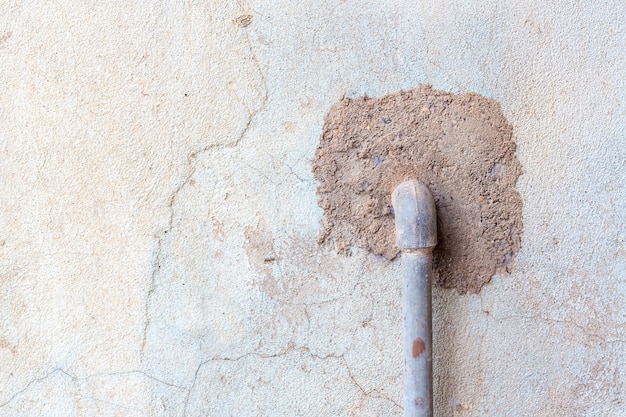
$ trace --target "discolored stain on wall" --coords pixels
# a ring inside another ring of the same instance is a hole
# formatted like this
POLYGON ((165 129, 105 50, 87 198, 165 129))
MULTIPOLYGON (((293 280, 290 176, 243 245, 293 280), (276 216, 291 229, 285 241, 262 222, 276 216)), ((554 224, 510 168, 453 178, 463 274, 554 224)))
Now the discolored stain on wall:
POLYGON ((243 14, 245 15, 241 15, 234 19, 234 23, 240 27, 245 28, 249 26, 252 22, 253 16, 249 14, 243 14))
POLYGON ((273 265, 276 261, 277 257, 274 245, 274 238, 271 231, 265 221, 260 220, 256 227, 248 226, 245 231, 245 248, 251 265, 263 278, 261 287, 265 293, 272 297, 277 296, 281 290, 279 283, 276 277, 273 273, 273 265))
POLYGON ((0 35, 0 45, 4 44, 8 39, 12 37, 13 33, 10 31, 5 33, 4 33, 0 35))
POLYGON ((395 243, 394 217, 390 198, 393 188, 404 179, 415 177, 426 183, 433 194, 437 205, 439 243, 434 253, 439 285, 449 288, 456 288, 459 293, 478 293, 496 272, 505 274, 511 271, 513 260, 520 247, 522 228, 522 201, 514 186, 522 170, 516 157, 511 125, 504 118, 497 103, 476 93, 457 95, 422 85, 413 90, 396 92, 377 99, 365 97, 353 99, 345 98, 333 106, 326 117, 323 131, 313 164, 314 175, 318 182, 318 197, 325 216, 325 227, 319 238, 320 244, 333 244, 340 253, 348 254, 351 246, 358 246, 392 260, 400 253, 395 243))

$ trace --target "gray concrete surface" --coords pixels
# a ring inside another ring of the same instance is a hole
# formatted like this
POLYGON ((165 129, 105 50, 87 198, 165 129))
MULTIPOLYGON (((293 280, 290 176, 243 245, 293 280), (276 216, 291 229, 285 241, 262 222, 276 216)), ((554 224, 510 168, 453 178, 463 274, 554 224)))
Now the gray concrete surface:
POLYGON ((322 213, 317 205, 311 163, 326 112, 341 96, 376 96, 425 83, 454 92, 475 91, 499 101, 513 128, 524 173, 517 185, 524 202, 524 236, 513 275, 495 278, 479 295, 461 296, 441 288, 434 291, 435 395, 438 416, 626 416, 626 116, 626 3, 613 1, 370 1, 110 2, 80 1, 20 2, 8 0, 0 8, 0 416, 400 416, 402 390, 399 264, 385 262, 356 249, 347 259, 316 245, 322 213), (237 17, 252 15, 250 25, 237 17))

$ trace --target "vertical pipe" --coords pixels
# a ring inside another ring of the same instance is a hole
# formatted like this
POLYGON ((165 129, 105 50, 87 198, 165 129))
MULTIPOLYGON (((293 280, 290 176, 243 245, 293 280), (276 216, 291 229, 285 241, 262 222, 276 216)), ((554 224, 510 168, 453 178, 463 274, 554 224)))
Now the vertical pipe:
POLYGON ((404 405, 406 417, 431 417, 433 412, 432 405, 432 344, 431 321, 431 275, 432 263, 431 250, 423 253, 402 252, 402 278, 404 327, 403 344, 404 374, 404 405))
POLYGON ((432 249, 437 244, 436 213, 434 201, 427 187, 417 180, 407 180, 397 186, 392 195, 392 199, 396 220, 396 243, 402 250, 402 291, 404 324, 403 345, 404 375, 404 408, 406 417, 433 417, 432 365, 432 318, 431 295, 432 263, 432 249))

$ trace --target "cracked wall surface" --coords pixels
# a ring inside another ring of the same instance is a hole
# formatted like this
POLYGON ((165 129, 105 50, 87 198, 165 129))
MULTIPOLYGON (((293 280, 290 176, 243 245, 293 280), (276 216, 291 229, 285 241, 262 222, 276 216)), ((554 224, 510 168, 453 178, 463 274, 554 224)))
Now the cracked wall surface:
POLYGON ((474 91, 498 101, 512 127, 523 172, 516 186, 523 200, 524 234, 512 275, 495 278, 477 295, 460 296, 452 290, 433 289, 435 399, 437 416, 626 416, 626 122, 624 102, 626 95, 626 4, 615 2, 384 1, 262 2, 102 2, 61 0, 41 3, 2 2, 0 12, 0 416, 402 416, 402 383, 399 266, 354 248, 349 258, 317 245, 321 216, 310 166, 327 111, 343 96, 379 96, 425 83, 456 93, 474 91))

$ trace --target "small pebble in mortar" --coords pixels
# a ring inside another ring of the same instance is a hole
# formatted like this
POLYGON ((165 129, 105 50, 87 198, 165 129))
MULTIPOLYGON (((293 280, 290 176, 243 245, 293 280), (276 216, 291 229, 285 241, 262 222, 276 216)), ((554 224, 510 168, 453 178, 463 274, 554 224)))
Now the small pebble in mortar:
POLYGON ((411 91, 401 91, 376 99, 365 97, 353 99, 345 98, 333 106, 327 116, 313 163, 313 172, 318 184, 318 197, 325 216, 324 229, 319 238, 320 244, 333 244, 339 252, 348 255, 351 247, 357 246, 389 259, 394 259, 400 251, 396 246, 393 212, 389 209, 392 189, 405 178, 418 178, 429 186, 437 205, 439 243, 434 252, 438 285, 456 289, 460 294, 479 292, 495 273, 505 274, 511 272, 514 257, 520 248, 522 228, 522 201, 514 186, 521 172, 521 166, 515 155, 515 145, 510 124, 504 118, 497 103, 476 93, 457 95, 422 85, 411 91))

